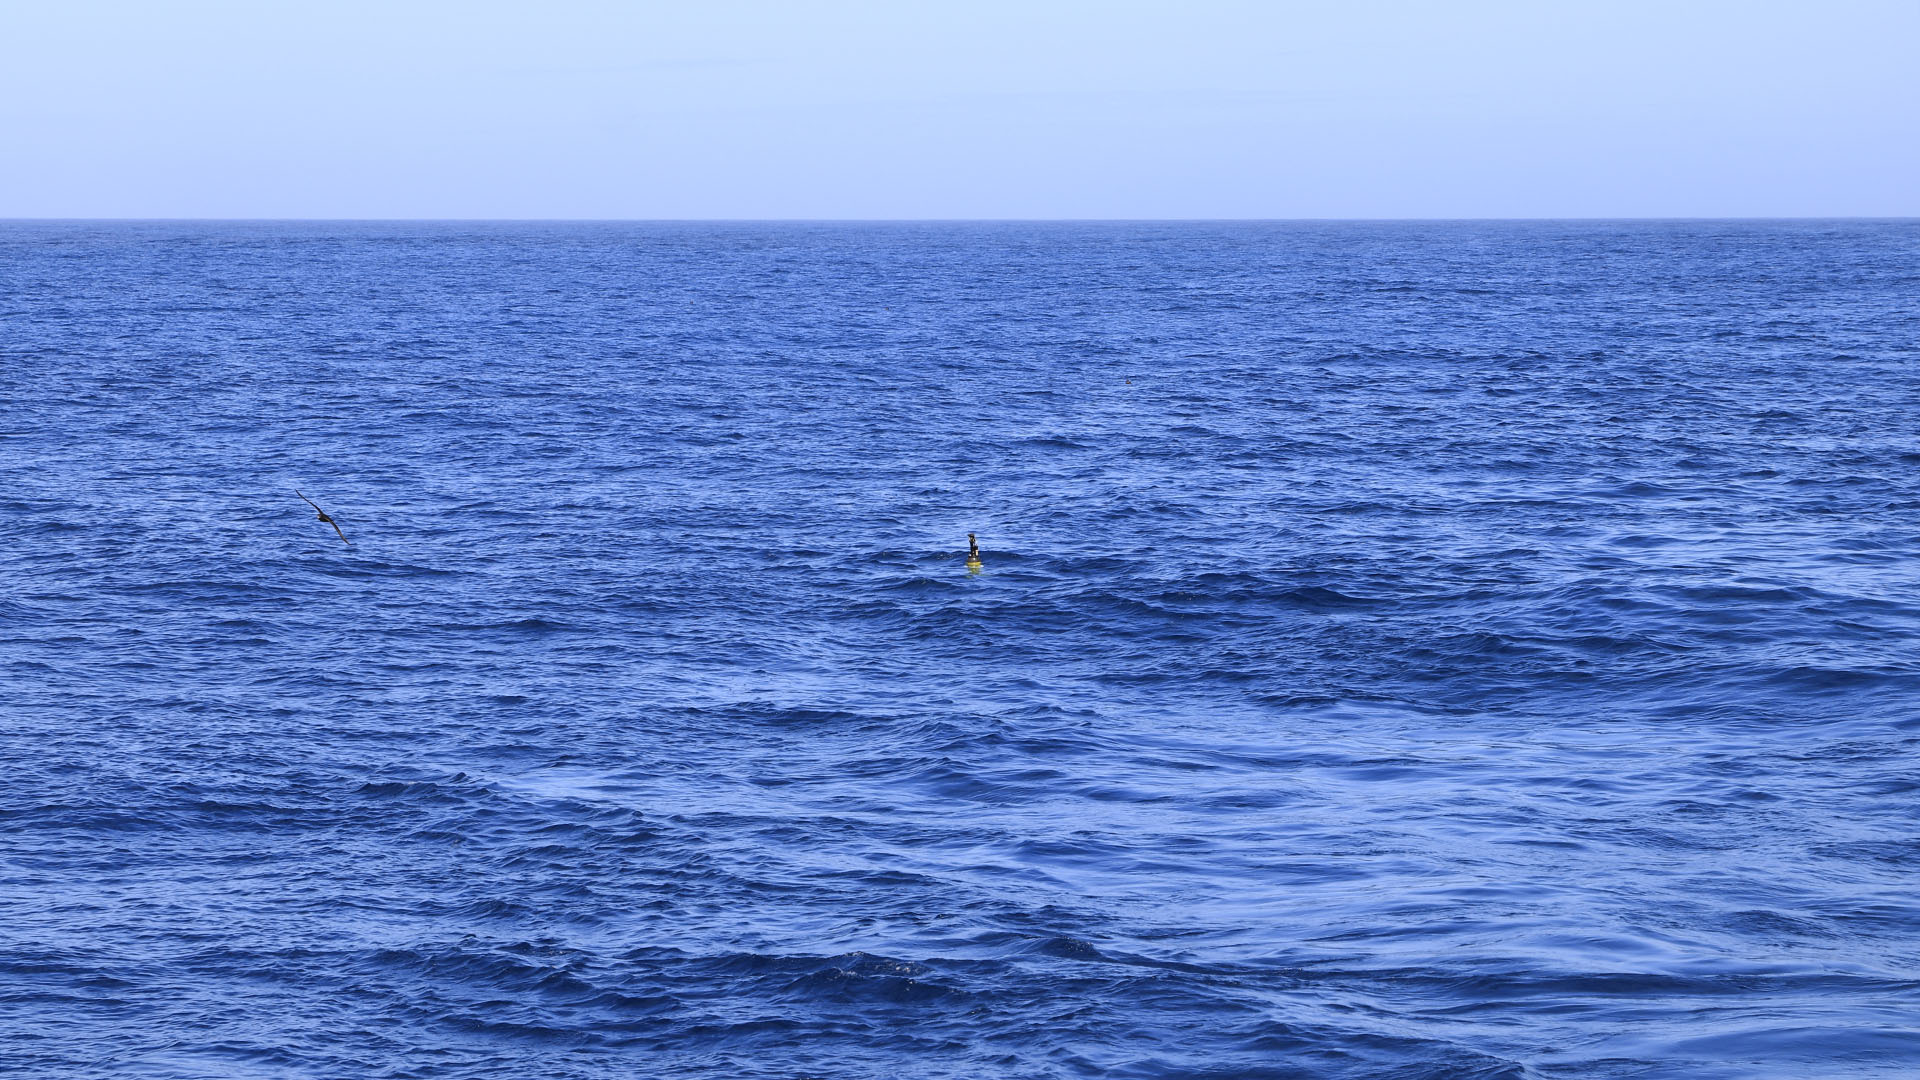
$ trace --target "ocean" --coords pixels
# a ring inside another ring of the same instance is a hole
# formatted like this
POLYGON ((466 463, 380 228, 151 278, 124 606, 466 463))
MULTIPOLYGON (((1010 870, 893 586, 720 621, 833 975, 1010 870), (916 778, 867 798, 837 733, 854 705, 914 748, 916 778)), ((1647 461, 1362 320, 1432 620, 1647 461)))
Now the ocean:
POLYGON ((1697 222, 669 224, 8 222, 0 231, 0 1061, 11 1077, 572 1078, 1820 1078, 1920 1076, 1920 221, 1697 222))

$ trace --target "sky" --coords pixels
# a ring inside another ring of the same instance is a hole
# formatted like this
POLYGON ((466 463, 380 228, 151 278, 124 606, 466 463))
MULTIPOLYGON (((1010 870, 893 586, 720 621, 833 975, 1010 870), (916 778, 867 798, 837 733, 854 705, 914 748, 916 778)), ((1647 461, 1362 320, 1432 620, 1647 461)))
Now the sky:
POLYGON ((357 0, 299 3, 262 0, 0 0, 0 217, 728 219, 1732 217, 1920 215, 1920 0, 1531 0, 1266 0, 872 2, 357 0))

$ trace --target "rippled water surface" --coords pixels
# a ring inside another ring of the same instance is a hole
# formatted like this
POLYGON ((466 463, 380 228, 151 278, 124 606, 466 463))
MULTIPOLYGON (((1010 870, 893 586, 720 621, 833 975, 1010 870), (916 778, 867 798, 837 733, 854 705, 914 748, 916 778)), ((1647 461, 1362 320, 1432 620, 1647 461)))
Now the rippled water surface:
POLYGON ((1903 1077, 1920 1073, 1920 223, 1340 225, 0 225, 0 1066, 27 1077, 1057 1078, 1903 1077), (298 487, 335 517, 350 546, 293 494, 298 487))

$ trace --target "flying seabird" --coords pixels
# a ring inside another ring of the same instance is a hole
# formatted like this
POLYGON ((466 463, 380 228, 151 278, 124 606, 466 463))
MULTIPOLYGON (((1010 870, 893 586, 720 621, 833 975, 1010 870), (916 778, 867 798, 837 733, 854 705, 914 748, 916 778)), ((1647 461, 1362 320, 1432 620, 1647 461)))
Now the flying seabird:
POLYGON ((316 504, 301 493, 296 488, 296 494, 316 510, 317 514, 317 520, 332 525, 344 543, 351 544, 345 537, 338 524, 316 504))

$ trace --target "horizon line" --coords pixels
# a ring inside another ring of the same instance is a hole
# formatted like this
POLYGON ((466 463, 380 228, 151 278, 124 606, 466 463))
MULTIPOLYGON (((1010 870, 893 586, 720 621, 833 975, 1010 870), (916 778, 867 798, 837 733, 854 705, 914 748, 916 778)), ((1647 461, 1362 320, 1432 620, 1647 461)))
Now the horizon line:
POLYGON ((1674 215, 1646 216, 1584 215, 1555 216, 1213 217, 652 217, 376 217, 334 216, 297 217, 107 216, 0 216, 0 224, 151 224, 155 223, 208 224, 776 224, 1282 224, 1635 222, 1639 223, 1732 222, 1920 222, 1920 214, 1893 215, 1674 215))

